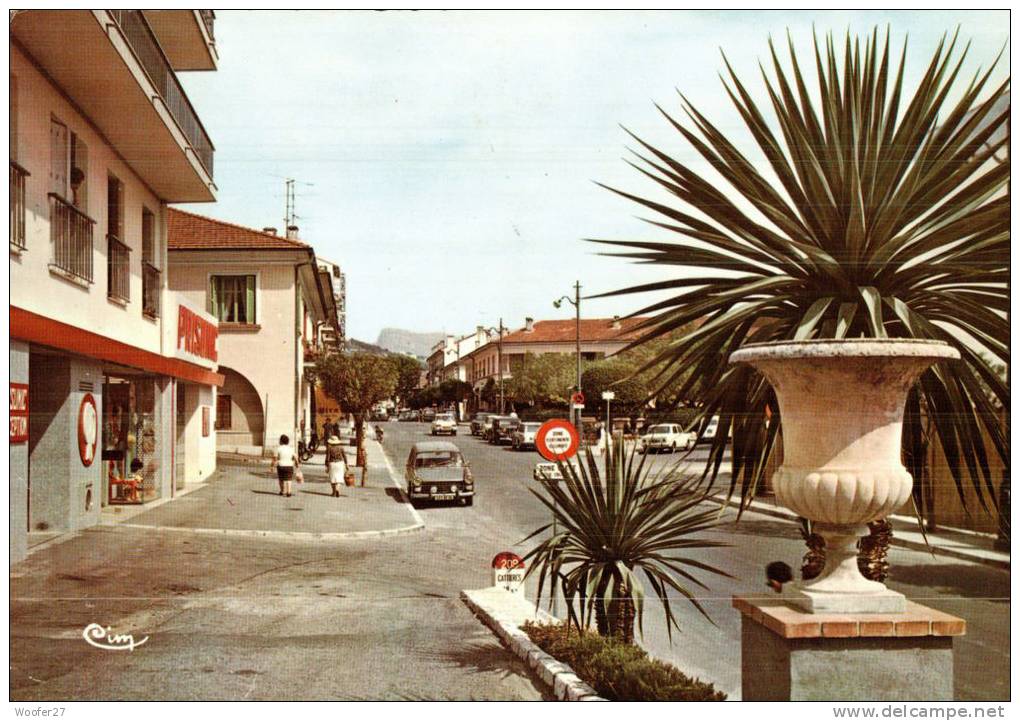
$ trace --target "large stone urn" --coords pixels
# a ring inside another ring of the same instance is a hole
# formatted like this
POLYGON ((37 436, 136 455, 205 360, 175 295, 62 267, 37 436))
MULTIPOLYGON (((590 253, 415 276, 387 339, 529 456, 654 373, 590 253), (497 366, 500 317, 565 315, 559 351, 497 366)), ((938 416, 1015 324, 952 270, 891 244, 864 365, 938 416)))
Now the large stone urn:
POLYGON ((759 369, 774 388, 780 406, 784 454, 783 463, 772 479, 778 502, 813 522, 813 530, 826 540, 826 565, 819 577, 803 584, 788 584, 783 593, 790 602, 810 612, 851 613, 903 613, 906 598, 881 584, 864 578, 857 567, 857 540, 868 533, 866 524, 894 513, 910 498, 913 480, 901 461, 902 424, 907 392, 923 371, 938 360, 959 358, 959 353, 945 342, 903 339, 854 339, 844 340, 788 341, 744 346, 730 357, 732 363, 748 363, 759 369))

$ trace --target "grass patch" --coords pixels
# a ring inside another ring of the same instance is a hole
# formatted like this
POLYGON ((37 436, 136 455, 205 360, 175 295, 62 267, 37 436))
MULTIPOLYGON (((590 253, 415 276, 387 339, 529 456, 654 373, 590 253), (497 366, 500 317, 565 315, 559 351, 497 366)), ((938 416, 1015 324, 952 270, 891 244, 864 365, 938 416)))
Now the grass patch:
POLYGON ((558 660, 571 666, 577 676, 593 687, 600 696, 609 700, 626 701, 726 701, 726 694, 715 689, 713 684, 690 678, 674 666, 652 658, 639 646, 625 644, 614 638, 603 637, 593 632, 573 628, 567 629, 563 624, 540 624, 527 622, 521 627, 536 645, 558 660))

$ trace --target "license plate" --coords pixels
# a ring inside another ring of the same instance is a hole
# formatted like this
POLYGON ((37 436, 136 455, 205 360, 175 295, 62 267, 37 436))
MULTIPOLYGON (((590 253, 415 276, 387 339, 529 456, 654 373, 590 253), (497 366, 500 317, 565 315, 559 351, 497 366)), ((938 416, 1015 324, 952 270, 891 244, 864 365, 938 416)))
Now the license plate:
POLYGON ((432 499, 439 501, 444 501, 453 500, 456 498, 456 494, 436 494, 432 495, 432 499))

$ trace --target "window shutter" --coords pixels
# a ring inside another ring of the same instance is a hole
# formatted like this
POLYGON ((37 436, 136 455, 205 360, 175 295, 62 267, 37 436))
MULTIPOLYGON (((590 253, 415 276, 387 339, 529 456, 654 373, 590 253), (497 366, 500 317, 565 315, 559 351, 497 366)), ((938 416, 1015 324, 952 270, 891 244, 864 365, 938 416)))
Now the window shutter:
POLYGON ((65 199, 68 198, 67 178, 68 154, 68 139, 66 126, 55 119, 51 119, 51 156, 50 179, 50 191, 65 199))
POLYGON ((209 285, 209 311, 212 315, 216 316, 218 320, 223 321, 223 316, 219 306, 217 286, 218 286, 218 277, 211 275, 209 285))
POLYGON ((246 296, 245 321, 253 324, 256 322, 255 303, 255 276, 251 275, 245 277, 246 285, 246 296))

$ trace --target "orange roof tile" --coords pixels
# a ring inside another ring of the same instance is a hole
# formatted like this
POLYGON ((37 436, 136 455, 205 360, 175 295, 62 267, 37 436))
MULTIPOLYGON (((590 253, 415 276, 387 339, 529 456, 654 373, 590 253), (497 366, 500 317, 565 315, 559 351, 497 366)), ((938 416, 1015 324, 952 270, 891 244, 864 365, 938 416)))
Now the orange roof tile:
POLYGON ((168 208, 168 250, 219 250, 240 249, 293 250, 310 249, 308 245, 299 241, 188 212, 175 208, 168 208))
MULTIPOLYGON (((605 341, 629 342, 640 336, 643 332, 635 328, 648 318, 636 317, 619 320, 619 328, 613 328, 614 320, 610 318, 592 319, 580 319, 580 338, 582 342, 605 341)), ((573 342, 576 337, 576 321, 572 319, 566 320, 548 320, 535 322, 532 331, 519 329, 503 336, 503 343, 573 342)))

